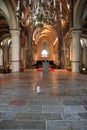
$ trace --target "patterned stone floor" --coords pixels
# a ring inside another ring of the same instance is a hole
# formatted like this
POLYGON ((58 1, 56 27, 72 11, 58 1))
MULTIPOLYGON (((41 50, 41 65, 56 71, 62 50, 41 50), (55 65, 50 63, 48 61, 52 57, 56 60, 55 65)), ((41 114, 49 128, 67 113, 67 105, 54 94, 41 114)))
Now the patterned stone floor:
POLYGON ((74 73, 64 70, 57 70, 50 72, 46 73, 40 72, 42 71, 30 70, 26 70, 25 72, 15 73, 4 74, 0 74, 0 130, 52 130, 87 130, 87 75, 77 74, 79 73, 74 73), (37 86, 40 86, 40 92, 38 95, 37 92, 37 86))

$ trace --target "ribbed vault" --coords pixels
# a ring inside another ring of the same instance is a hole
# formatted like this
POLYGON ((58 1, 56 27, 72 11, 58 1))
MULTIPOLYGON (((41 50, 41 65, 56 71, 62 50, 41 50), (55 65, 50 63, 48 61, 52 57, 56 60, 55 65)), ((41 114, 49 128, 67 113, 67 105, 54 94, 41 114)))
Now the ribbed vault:
POLYGON ((50 25, 44 25, 44 27, 42 29, 40 34, 37 29, 35 30, 33 35, 33 39, 35 43, 36 44, 38 44, 42 42, 40 41, 46 40, 54 46, 57 42, 58 44, 58 37, 56 29, 52 26, 50 25))

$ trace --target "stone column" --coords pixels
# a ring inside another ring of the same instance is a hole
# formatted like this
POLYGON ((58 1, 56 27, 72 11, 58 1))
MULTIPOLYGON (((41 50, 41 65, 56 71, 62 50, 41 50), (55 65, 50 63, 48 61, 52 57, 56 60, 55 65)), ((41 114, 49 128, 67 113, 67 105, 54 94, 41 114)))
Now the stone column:
POLYGON ((20 44, 19 38, 20 40, 19 35, 20 37, 20 31, 15 29, 16 30, 13 30, 9 31, 11 32, 12 40, 12 72, 19 72, 19 68, 20 69, 19 67, 20 63, 20 49, 19 42, 20 44))
POLYGON ((80 70, 80 37, 81 31, 76 29, 73 29, 72 32, 72 45, 73 49, 72 54, 73 52, 72 57, 72 72, 79 72, 80 70))

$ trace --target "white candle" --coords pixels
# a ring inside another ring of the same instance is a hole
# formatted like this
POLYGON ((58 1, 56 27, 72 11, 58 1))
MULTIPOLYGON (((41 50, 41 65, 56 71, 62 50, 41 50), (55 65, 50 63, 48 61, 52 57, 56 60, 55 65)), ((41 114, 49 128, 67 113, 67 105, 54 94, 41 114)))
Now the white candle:
POLYGON ((18 8, 20 11, 20 0, 18 0, 18 8))
POLYGON ((37 86, 37 94, 41 93, 40 92, 40 86, 37 86))
POLYGON ((62 12, 62 3, 60 3, 60 12, 62 12))
POLYGON ((29 0, 29 5, 31 5, 31 0, 29 0))
POLYGON ((54 0, 54 8, 56 8, 56 0, 54 0))

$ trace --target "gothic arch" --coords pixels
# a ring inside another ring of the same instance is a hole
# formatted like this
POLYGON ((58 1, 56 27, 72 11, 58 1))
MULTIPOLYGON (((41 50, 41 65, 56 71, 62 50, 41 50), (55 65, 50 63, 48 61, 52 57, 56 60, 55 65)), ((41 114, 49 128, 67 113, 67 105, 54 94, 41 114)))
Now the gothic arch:
MULTIPOLYGON (((87 15, 87 11, 85 11, 85 9, 87 6, 87 0, 80 0, 78 1, 77 2, 75 6, 74 13, 74 21, 73 19, 74 23, 74 28, 79 29, 81 29, 83 20, 84 18, 83 17, 86 12, 86 16, 87 15)), ((87 10, 87 9, 86 8, 86 10, 87 10)))
POLYGON ((16 17, 14 16, 16 16, 15 13, 14 7, 15 5, 13 7, 13 4, 11 0, 8 1, 4 0, 2 1, 0 1, 0 5, 2 5, 0 7, 2 11, 3 15, 6 19, 11 30, 12 29, 16 29, 17 27, 16 17))

